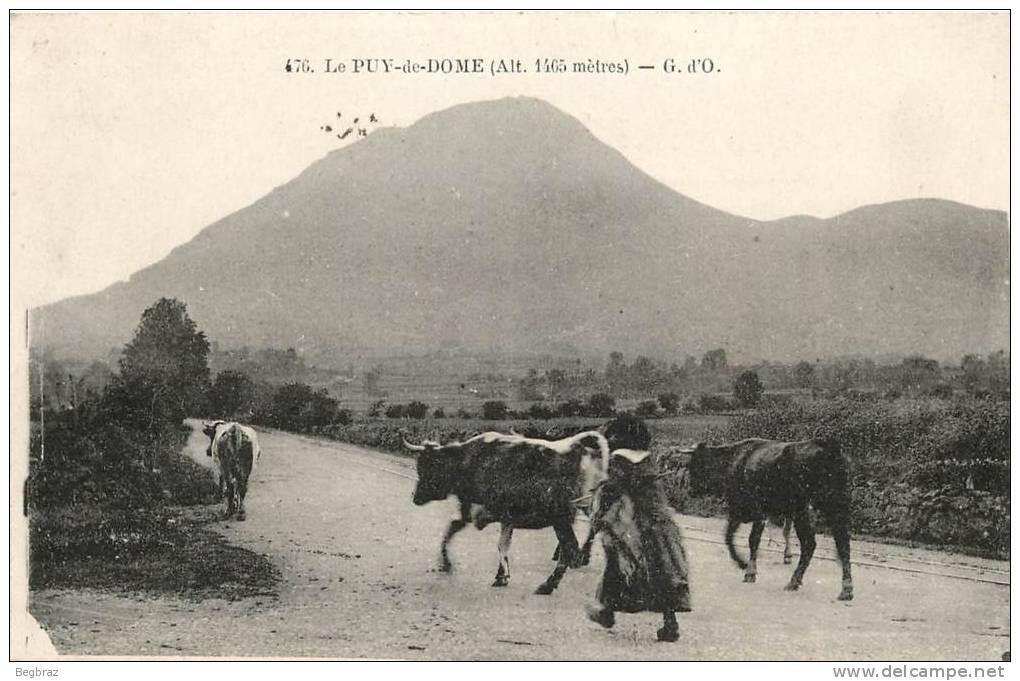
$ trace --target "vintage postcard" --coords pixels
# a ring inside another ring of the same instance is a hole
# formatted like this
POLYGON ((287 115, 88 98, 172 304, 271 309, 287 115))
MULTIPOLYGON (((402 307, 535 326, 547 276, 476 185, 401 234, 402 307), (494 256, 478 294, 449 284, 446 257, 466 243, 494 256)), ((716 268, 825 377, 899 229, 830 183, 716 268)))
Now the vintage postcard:
POLYGON ((917 675, 956 660, 995 677, 1010 654, 1010 21, 1009 12, 383 12, 293 13, 11 13, 11 659, 34 661, 107 658, 248 659, 827 661, 836 672, 917 675))

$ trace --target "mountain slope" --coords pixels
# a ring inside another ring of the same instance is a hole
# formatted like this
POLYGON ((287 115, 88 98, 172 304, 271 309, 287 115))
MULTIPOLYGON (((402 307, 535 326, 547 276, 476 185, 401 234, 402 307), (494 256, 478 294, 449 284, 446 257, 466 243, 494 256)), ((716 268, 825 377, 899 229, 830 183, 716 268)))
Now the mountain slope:
POLYGON ((33 312, 33 342, 76 354, 98 354, 128 340, 143 309, 161 295, 184 299, 198 325, 222 345, 293 346, 322 356, 416 352, 451 347, 508 352, 563 350, 692 353, 720 345, 745 358, 793 359, 853 353, 923 353, 947 359, 1008 345, 1008 228, 1006 214, 932 199, 865 207, 828 220, 800 217, 765 223, 727 214, 678 194, 643 173, 572 118, 540 100, 517 98, 463 105, 430 115, 406 129, 380 129, 361 142, 333 152, 255 203, 215 223, 160 262, 95 295, 65 300, 33 312))

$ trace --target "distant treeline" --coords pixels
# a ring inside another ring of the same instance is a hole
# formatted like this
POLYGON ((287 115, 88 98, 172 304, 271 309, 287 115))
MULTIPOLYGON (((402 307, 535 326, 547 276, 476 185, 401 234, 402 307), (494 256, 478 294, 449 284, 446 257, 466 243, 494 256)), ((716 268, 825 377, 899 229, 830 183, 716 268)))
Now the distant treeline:
POLYGON ((689 354, 682 364, 665 362, 640 355, 628 364, 622 352, 612 352, 603 371, 591 369, 548 369, 541 373, 534 370, 518 381, 518 397, 523 400, 556 399, 581 393, 604 392, 620 398, 637 398, 672 392, 683 395, 719 394, 733 391, 735 383, 742 374, 754 373, 765 391, 807 391, 837 395, 853 391, 878 393, 892 397, 929 395, 942 397, 956 392, 1007 399, 1009 392, 1009 355, 1000 350, 986 357, 968 353, 958 365, 944 364, 918 355, 905 358, 896 363, 882 364, 864 358, 790 363, 765 362, 753 365, 730 365, 725 350, 720 348, 704 353, 700 361, 689 354))
MULTIPOLYGON (((644 417, 727 411, 794 394, 821 397, 837 397, 862 393, 886 398, 960 395, 1008 400, 1010 356, 1001 350, 984 357, 969 353, 957 364, 944 364, 916 355, 892 364, 880 364, 868 358, 790 363, 763 363, 751 366, 729 365, 725 349, 706 351, 700 360, 688 355, 682 364, 668 364, 642 355, 627 363, 622 352, 612 352, 604 369, 584 368, 579 361, 541 370, 534 368, 516 379, 501 373, 474 373, 463 380, 480 402, 456 408, 431 407, 421 402, 399 403, 378 399, 365 410, 369 417, 410 418, 441 417, 538 418, 604 414, 606 401, 638 400, 637 412, 644 417), (507 406, 512 399, 518 409, 507 406)), ((209 364, 217 376, 204 387, 201 414, 235 415, 278 428, 296 424, 319 425, 345 421, 353 415, 339 405, 339 384, 354 381, 353 366, 345 376, 308 365, 294 349, 248 349, 216 351, 209 352, 209 364)), ((116 377, 108 363, 98 360, 88 364, 60 361, 44 353, 32 355, 30 362, 33 416, 39 411, 41 390, 47 408, 66 409, 103 392, 116 377)), ((376 365, 362 375, 366 394, 384 397, 378 387, 386 369, 376 365)))

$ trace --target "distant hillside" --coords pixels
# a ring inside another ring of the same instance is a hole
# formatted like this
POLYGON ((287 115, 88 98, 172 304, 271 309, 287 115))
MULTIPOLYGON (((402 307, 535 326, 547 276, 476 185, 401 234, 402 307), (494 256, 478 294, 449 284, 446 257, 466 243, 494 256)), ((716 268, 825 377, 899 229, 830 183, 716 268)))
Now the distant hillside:
POLYGON ((406 129, 380 129, 363 140, 331 153, 257 202, 213 224, 158 263, 97 294, 65 300, 32 312, 32 341, 71 355, 99 355, 129 339, 143 309, 162 295, 181 298, 200 327, 223 347, 294 347, 317 357, 446 351, 600 353, 616 350, 678 354, 722 346, 737 358, 797 359, 850 354, 922 353, 942 359, 1008 347, 1008 223, 1006 214, 933 199, 867 206, 827 220, 800 216, 765 223, 728 214, 678 194, 645 174, 569 116, 539 99, 517 98, 462 105, 430 115, 406 129))

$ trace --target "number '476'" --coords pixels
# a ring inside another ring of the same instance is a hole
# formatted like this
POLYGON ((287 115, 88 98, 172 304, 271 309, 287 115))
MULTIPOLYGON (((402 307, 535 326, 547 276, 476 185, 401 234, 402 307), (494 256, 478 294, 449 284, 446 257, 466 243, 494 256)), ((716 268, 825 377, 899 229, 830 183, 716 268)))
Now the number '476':
POLYGON ((285 66, 285 71, 289 73, 293 72, 308 73, 314 72, 310 67, 310 63, 308 59, 287 59, 285 66))

